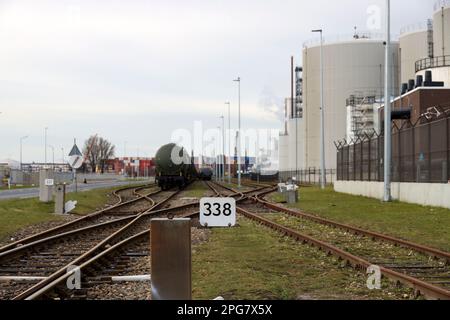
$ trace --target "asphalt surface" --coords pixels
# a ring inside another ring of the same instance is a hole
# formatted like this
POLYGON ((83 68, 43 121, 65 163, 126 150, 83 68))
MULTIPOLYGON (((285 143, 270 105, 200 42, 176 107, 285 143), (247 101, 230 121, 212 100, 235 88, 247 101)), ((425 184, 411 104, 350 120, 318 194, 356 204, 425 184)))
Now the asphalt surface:
MULTIPOLYGON (((78 191, 82 192, 97 189, 117 187, 135 184, 145 184, 147 181, 135 181, 137 182, 129 181, 100 181, 96 182, 92 182, 87 184, 78 183, 78 191)), ((39 188, 28 188, 24 189, 20 189, 6 190, 0 191, 0 200, 15 199, 25 199, 30 198, 39 197, 39 188)), ((67 192, 75 192, 75 186, 70 184, 67 188, 67 192)))

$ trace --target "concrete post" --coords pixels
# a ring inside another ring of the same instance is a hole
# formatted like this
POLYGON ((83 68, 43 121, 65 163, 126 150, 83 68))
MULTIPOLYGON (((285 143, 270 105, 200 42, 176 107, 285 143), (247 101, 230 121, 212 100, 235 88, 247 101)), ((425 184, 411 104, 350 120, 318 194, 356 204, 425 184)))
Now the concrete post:
POLYGON ((55 213, 58 214, 65 214, 65 200, 66 186, 65 184, 61 184, 55 187, 55 213))
POLYGON ((190 219, 153 219, 151 222, 151 233, 150 235, 151 243, 152 297, 153 300, 192 300, 191 271, 191 223, 190 219))
POLYGON ((53 198, 54 176, 54 171, 51 169, 43 169, 40 171, 39 184, 40 188, 39 189, 39 200, 46 203, 51 202, 53 198))

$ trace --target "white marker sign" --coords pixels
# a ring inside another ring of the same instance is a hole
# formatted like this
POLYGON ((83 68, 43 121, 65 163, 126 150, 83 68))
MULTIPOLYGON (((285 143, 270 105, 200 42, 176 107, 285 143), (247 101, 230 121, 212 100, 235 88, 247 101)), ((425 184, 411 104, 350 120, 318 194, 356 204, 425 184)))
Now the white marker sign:
POLYGON ((45 179, 45 186, 54 186, 54 179, 45 179))
POLYGON ((236 200, 232 198, 203 198, 200 202, 200 224, 205 227, 232 227, 236 225, 236 200))

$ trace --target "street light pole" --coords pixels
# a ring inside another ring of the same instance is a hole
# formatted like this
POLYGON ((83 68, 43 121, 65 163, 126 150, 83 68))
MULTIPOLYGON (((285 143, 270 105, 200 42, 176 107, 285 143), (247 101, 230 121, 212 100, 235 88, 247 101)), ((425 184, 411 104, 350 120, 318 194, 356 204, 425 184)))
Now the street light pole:
POLYGON ((224 103, 228 105, 228 136, 229 140, 228 147, 228 183, 231 184, 231 109, 231 103, 229 102, 224 103))
POLYGON ((390 0, 386 0, 386 34, 385 57, 385 94, 384 101, 385 105, 384 110, 384 131, 385 140, 384 149, 384 202, 391 202, 391 146, 392 141, 391 130, 391 105, 390 80, 391 82, 390 67, 391 62, 390 51, 391 40, 390 33, 390 0))
POLYGON ((231 144, 232 139, 231 132, 231 104, 230 102, 226 102, 226 103, 228 106, 228 183, 231 184, 231 177, 232 179, 231 170, 231 161, 232 157, 231 144))
POLYGON ((125 177, 127 173, 126 172, 126 160, 125 162, 126 155, 126 151, 127 141, 124 141, 124 148, 123 163, 124 167, 123 170, 123 174, 125 177))
POLYGON ((238 82, 238 137, 237 142, 238 146, 238 156, 237 154, 238 160, 238 187, 240 190, 241 186, 241 78, 239 77, 233 81, 238 82))
POLYGON ((47 135, 48 127, 45 127, 44 132, 45 148, 45 166, 47 166, 47 135))
POLYGON ((20 171, 22 171, 23 158, 22 157, 23 141, 24 140, 28 138, 28 136, 23 136, 25 137, 21 137, 20 140, 20 171))
POLYGON ((222 120, 222 170, 222 182, 225 182, 225 118, 223 115, 220 117, 222 120))
POLYGON ((321 189, 325 189, 326 185, 325 158, 325 141, 324 116, 325 118, 324 111, 324 74, 323 51, 323 29, 318 29, 311 32, 320 33, 320 154, 321 176, 321 189))
POLYGON ((55 159, 54 157, 55 147, 51 145, 49 146, 52 150, 52 168, 55 169, 55 159))

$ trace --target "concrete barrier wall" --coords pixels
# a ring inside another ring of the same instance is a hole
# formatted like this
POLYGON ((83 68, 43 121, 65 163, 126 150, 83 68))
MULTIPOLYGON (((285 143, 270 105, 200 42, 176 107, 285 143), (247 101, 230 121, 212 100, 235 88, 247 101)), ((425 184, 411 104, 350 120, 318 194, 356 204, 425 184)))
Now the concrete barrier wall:
MULTIPOLYGON (((417 204, 427 206, 432 206, 448 208, 450 209, 450 184, 439 184, 417 183, 392 183, 392 195, 393 199, 404 202, 417 204)), ((384 186, 383 182, 342 181, 336 181, 334 184, 335 191, 338 192, 369 197, 371 198, 382 199, 384 194, 384 186)))

